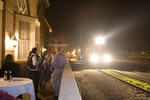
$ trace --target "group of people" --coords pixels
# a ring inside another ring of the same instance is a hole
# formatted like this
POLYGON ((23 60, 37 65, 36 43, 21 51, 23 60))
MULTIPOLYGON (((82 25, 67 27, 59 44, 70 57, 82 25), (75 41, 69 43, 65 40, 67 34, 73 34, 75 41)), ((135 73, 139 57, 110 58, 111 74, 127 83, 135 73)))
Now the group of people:
POLYGON ((47 52, 47 53, 40 62, 39 57, 37 53, 37 48, 33 48, 29 55, 28 59, 27 63, 28 61, 29 74, 29 78, 33 80, 33 82, 35 90, 36 97, 37 99, 38 85, 39 80, 40 78, 40 89, 43 90, 44 90, 47 82, 50 82, 52 87, 55 91, 55 97, 58 98, 60 87, 61 79, 63 71, 65 64, 67 64, 67 58, 61 51, 62 48, 61 47, 57 47, 56 53, 47 52), (39 65, 40 66, 42 66, 41 75, 39 78, 39 65))
MULTIPOLYGON (((54 91, 52 92, 55 94, 55 98, 58 98, 60 87, 62 75, 65 64, 67 64, 67 57, 61 52, 62 48, 57 46, 56 53, 48 52, 47 53, 43 58, 44 59, 40 59, 39 55, 38 57, 38 52, 37 48, 33 48, 30 52, 28 57, 27 62, 29 74, 29 78, 32 79, 34 86, 36 97, 37 100, 40 99, 37 96, 38 88, 38 84, 40 84, 40 89, 43 90, 44 90, 47 82, 51 82, 50 83, 54 91), (42 68, 41 73, 39 75, 40 67, 42 68)), ((10 54, 8 54, 5 59, 5 62, 0 71, 0 76, 3 77, 5 71, 12 71, 13 76, 16 77, 20 77, 21 71, 19 64, 15 63, 12 55, 10 54)))

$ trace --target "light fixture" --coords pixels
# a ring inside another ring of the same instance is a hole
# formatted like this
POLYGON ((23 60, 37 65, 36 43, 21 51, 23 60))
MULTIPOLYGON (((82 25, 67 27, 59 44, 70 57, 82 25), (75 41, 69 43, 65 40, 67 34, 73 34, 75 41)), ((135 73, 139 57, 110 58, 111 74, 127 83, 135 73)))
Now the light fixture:
POLYGON ((18 42, 16 38, 16 36, 14 36, 12 40, 11 38, 12 46, 15 48, 17 46, 18 42))

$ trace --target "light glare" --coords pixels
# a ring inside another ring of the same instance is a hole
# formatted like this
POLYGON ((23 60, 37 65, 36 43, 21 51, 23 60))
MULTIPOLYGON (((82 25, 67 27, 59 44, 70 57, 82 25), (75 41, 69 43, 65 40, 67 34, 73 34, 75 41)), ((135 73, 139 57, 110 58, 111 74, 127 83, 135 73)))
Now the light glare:
POLYGON ((99 56, 97 55, 92 55, 91 57, 91 61, 95 63, 99 61, 99 56))
POLYGON ((103 59, 105 63, 106 62, 111 62, 112 61, 112 57, 109 55, 104 55, 103 59))
POLYGON ((104 44, 104 38, 102 37, 97 37, 95 43, 98 44, 104 44))

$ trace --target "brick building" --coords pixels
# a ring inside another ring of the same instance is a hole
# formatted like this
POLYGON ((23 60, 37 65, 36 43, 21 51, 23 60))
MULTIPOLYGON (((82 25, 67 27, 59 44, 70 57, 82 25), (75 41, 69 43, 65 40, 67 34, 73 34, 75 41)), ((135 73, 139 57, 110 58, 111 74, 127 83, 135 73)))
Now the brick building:
MULTIPOLYGON (((25 66, 25 63, 27 59, 27 57, 30 51, 33 47, 37 47, 40 55, 41 55, 43 51, 42 51, 45 47, 45 43, 46 41, 50 41, 51 37, 52 29, 48 23, 45 17, 45 11, 44 13, 45 8, 49 7, 51 5, 50 4, 49 0, 0 0, 0 39, 0 62, 1 62, 3 62, 6 55, 8 54, 12 54, 17 62, 25 66)), ((1 63, 0 67, 1 69, 2 64, 3 63, 1 63)))

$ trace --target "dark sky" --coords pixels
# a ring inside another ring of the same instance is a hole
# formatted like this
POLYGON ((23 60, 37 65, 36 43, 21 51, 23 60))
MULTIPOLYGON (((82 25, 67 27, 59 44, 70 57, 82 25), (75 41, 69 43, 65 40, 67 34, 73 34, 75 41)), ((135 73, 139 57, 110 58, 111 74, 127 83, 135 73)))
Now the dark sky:
POLYGON ((106 37, 107 47, 111 48, 112 49, 120 49, 133 48, 140 49, 138 48, 146 49, 150 48, 150 0, 50 0, 51 6, 47 9, 46 10, 46 16, 50 24, 54 31, 53 34, 58 35, 64 33, 66 40, 66 41, 69 45, 69 48, 73 48, 77 46, 84 41, 88 40, 96 36, 98 36, 102 35, 106 37))

